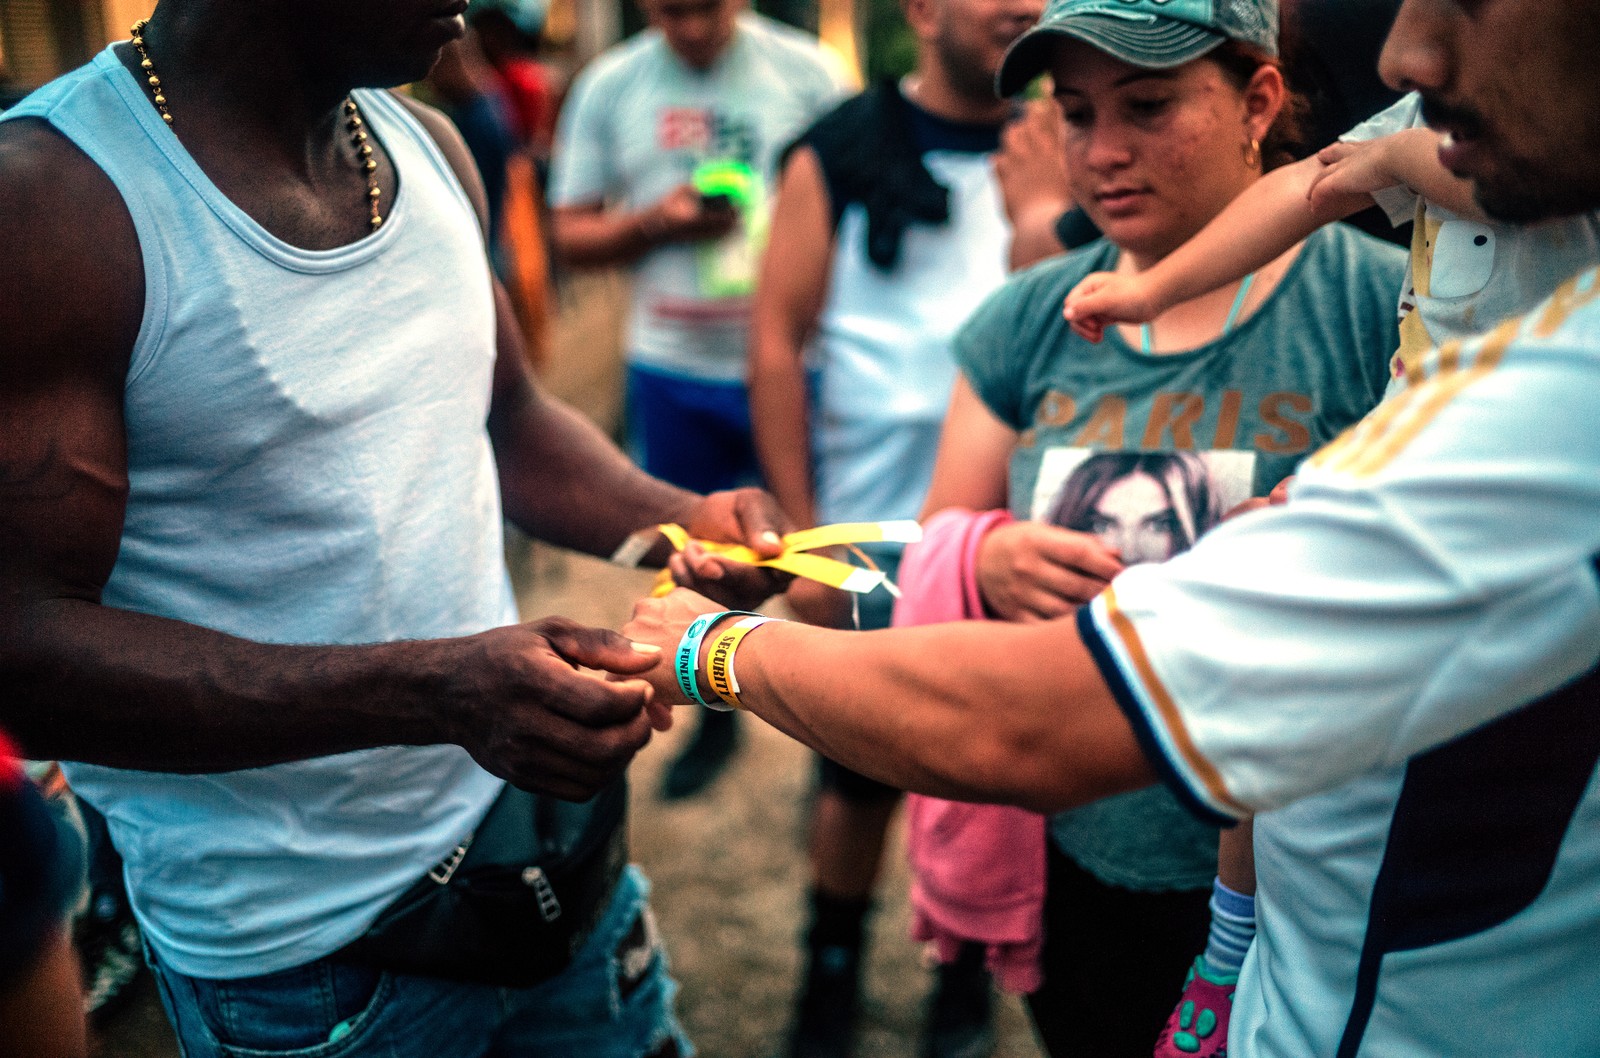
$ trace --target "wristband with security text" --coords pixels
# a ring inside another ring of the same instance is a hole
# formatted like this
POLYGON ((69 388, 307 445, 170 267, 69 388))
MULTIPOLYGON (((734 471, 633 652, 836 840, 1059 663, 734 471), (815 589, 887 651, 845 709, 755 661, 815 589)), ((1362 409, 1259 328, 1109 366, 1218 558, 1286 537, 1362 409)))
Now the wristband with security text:
POLYGON ((724 617, 733 616, 761 616, 749 611, 722 611, 699 615, 687 628, 677 647, 674 670, 677 682, 686 697, 704 706, 720 711, 728 711, 731 707, 719 701, 709 701, 700 693, 696 678, 697 658, 701 641, 712 626, 724 617))
POLYGON ((744 708, 739 698, 739 688, 733 666, 735 652, 746 635, 757 627, 779 619, 763 616, 753 616, 741 619, 718 634, 705 656, 705 670, 708 683, 719 698, 733 708, 740 709, 744 708))

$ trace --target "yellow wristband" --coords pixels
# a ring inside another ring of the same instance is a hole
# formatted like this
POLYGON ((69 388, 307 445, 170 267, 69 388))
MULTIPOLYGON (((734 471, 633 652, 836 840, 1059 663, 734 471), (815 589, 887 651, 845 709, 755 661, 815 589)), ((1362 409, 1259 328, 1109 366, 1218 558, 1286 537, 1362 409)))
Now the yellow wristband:
MULTIPOLYGON (((828 547, 880 542, 911 543, 921 539, 921 526, 913 520, 862 523, 842 523, 797 531, 782 538, 784 551, 771 559, 760 559, 749 547, 719 542, 697 541, 706 552, 742 563, 771 568, 854 593, 867 593, 882 583, 895 596, 898 589, 867 559, 869 568, 865 569, 809 552, 828 547)), ((610 560, 622 565, 636 566, 658 541, 664 535, 675 550, 681 550, 691 541, 688 532, 677 524, 666 524, 635 531, 616 549, 610 560)), ((669 570, 661 570, 652 594, 659 597, 675 587, 669 570)))
POLYGON ((776 619, 768 617, 745 617, 719 633, 706 653, 705 670, 708 683, 719 698, 734 708, 744 708, 738 696, 739 690, 733 670, 733 660, 735 652, 745 636, 757 627, 776 619))

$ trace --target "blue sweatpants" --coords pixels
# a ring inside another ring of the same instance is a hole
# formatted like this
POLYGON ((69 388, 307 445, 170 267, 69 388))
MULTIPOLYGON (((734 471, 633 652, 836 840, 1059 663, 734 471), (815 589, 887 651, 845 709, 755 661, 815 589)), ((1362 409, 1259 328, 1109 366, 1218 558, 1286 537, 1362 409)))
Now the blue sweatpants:
POLYGON ((630 451, 637 463, 653 475, 678 486, 701 493, 761 483, 761 475, 752 440, 747 388, 743 383, 700 380, 630 364, 627 379, 627 414, 630 451))

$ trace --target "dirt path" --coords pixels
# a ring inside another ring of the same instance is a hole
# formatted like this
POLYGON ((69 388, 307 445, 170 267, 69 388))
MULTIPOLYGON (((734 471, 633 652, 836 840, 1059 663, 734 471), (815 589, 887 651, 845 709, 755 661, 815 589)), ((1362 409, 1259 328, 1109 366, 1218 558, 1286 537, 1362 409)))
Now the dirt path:
MULTIPOLYGON (((653 900, 681 991, 678 1012, 704 1058, 771 1058, 783 1038, 799 964, 798 939, 806 877, 804 831, 812 767, 809 751, 763 724, 746 719, 743 748, 731 769, 707 794, 686 803, 664 804, 655 795, 661 768, 687 730, 687 723, 656 739, 633 765, 632 849, 655 885, 653 900)), ((903 845, 898 832, 891 841, 867 972, 860 1058, 914 1058, 923 1002, 931 977, 910 937, 903 845)), ((575 283, 558 317, 548 385, 611 430, 619 408, 616 314, 620 285, 608 278, 575 283)), ((520 542, 507 548, 524 618, 561 613, 586 622, 615 627, 625 619, 633 600, 648 590, 649 576, 581 556, 520 542)), ((104 1058, 178 1058, 148 976, 101 1035, 98 1054, 104 1058)), ((996 1058, 1039 1058, 1018 1000, 1005 996, 999 1007, 1000 1043, 996 1058)))

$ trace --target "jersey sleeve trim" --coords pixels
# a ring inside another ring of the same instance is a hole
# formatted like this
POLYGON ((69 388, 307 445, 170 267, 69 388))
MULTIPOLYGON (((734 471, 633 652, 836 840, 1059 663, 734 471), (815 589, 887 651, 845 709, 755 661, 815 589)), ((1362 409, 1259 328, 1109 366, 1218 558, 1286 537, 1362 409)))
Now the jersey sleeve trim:
POLYGON ((1117 608, 1114 589, 1109 587, 1089 605, 1080 608, 1076 617, 1079 634, 1119 706, 1123 710, 1147 759, 1181 804, 1203 822, 1217 826, 1230 826, 1252 813, 1229 794, 1216 767, 1198 751, 1169 692, 1157 677, 1131 620, 1117 608))

